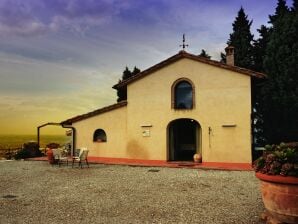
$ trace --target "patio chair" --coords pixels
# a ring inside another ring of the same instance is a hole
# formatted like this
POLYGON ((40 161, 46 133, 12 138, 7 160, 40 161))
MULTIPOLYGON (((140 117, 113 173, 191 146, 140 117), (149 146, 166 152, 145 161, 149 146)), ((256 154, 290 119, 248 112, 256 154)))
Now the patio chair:
POLYGON ((63 161, 65 162, 66 161, 68 167, 68 157, 62 156, 62 150, 59 148, 55 148, 57 149, 52 149, 54 158, 54 160, 59 166, 60 168, 60 166, 63 161))
POLYGON ((88 150, 85 148, 81 148, 79 156, 76 157, 76 156, 72 158, 72 167, 73 167, 75 162, 78 162, 79 167, 83 168, 83 166, 82 162, 85 161, 89 169, 89 167, 88 158, 87 160, 89 150, 88 150))

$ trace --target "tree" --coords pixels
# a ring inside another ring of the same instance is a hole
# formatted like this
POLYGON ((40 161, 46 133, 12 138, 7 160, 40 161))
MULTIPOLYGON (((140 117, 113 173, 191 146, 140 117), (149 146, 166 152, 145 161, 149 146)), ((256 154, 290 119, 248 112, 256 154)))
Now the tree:
MULTIPOLYGON (((139 69, 135 66, 133 71, 132 73, 126 65, 124 72, 123 70, 122 79, 123 80, 119 80, 119 84, 120 83, 138 74, 141 70, 139 69)), ((118 95, 117 102, 119 102, 125 100, 127 100, 127 86, 125 85, 120 88, 117 89, 117 97, 118 95)))
POLYGON ((252 22, 247 19, 248 16, 245 13, 243 8, 241 7, 236 18, 235 19, 234 23, 232 24, 233 28, 233 32, 230 35, 230 37, 227 43, 229 45, 233 46, 235 49, 235 56, 234 54, 235 65, 240 67, 247 68, 252 68, 253 66, 253 45, 252 47, 253 36, 250 31, 250 29, 252 22))
POLYGON ((226 54, 222 52, 220 54, 221 59, 220 62, 222 63, 226 63, 226 54))
POLYGON ((278 143, 282 141, 298 141, 298 66, 298 15, 295 9, 297 5, 297 0, 291 11, 287 7, 284 0, 279 0, 274 15, 270 16, 270 23, 272 23, 272 32, 270 36, 264 60, 264 68, 265 72, 268 76, 268 78, 261 90, 261 110, 264 136, 267 143, 278 143))
MULTIPOLYGON (((264 144, 264 136, 263 123, 263 119, 261 111, 261 94, 260 94, 264 80, 262 79, 252 78, 252 105, 253 109, 252 114, 253 123, 252 125, 253 137, 253 141, 256 145, 260 145, 264 144)), ((264 72, 264 68, 263 63, 266 52, 266 49, 269 41, 270 35, 270 29, 263 25, 262 25, 260 29, 258 29, 260 36, 255 42, 254 40, 253 51, 253 57, 254 65, 253 70, 260 72, 264 72)))
POLYGON ((199 55, 199 56, 204 57, 208 59, 211 59, 211 55, 210 57, 204 49, 202 49, 200 54, 199 55))
POLYGON ((253 69, 254 71, 263 72, 264 72, 263 63, 266 52, 266 49, 269 41, 270 33, 270 28, 266 27, 267 26, 262 25, 260 29, 256 30, 259 32, 260 36, 257 40, 254 41, 253 50, 253 60, 254 64, 253 69))
POLYGON ((117 97, 118 95, 117 102, 119 102, 127 99, 127 86, 123 86, 123 87, 117 89, 117 97))
POLYGON ((127 79, 131 77, 132 75, 132 73, 126 65, 126 67, 124 71, 123 70, 122 81, 127 79))
POLYGON ((286 4, 286 1, 284 0, 278 0, 277 6, 275 12, 275 14, 273 15, 269 15, 269 20, 270 18, 269 23, 271 23, 273 25, 276 20, 277 22, 278 18, 279 18, 286 14, 288 14, 289 10, 286 4))
POLYGON ((293 4, 292 11, 295 11, 297 14, 298 8, 298 0, 293 0, 293 4))
POLYGON ((132 76, 134 76, 138 74, 141 70, 139 69, 135 66, 133 72, 132 71, 132 76))

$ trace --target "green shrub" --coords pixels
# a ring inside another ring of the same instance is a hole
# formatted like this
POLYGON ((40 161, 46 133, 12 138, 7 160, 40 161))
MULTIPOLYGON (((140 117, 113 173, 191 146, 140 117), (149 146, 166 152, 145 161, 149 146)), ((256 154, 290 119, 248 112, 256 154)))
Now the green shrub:
POLYGON ((38 157, 42 156, 42 154, 37 143, 35 142, 27 142, 29 143, 24 143, 23 148, 24 149, 22 149, 16 153, 15 158, 16 159, 23 159, 27 158, 38 157))
POLYGON ((16 153, 15 158, 16 160, 30 158, 30 154, 28 150, 24 149, 22 149, 16 153))

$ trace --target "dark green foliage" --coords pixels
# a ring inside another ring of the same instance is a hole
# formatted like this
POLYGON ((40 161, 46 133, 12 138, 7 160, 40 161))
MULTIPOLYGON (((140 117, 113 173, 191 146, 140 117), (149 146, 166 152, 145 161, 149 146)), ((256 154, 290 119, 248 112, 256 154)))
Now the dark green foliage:
POLYGON ((24 149, 22 149, 16 153, 15 158, 17 160, 21 159, 30 158, 30 155, 28 151, 24 149))
POLYGON ((138 69, 135 65, 133 72, 132 71, 132 76, 133 76, 137 75, 140 71, 140 69, 138 69))
POLYGON ((117 102, 119 102, 127 99, 127 86, 124 86, 118 89, 117 90, 117 97, 118 95, 117 102))
POLYGON ((262 25, 260 29, 256 30, 259 32, 260 36, 255 42, 254 40, 253 58, 254 56, 254 68, 253 66, 254 71, 263 72, 264 72, 263 63, 266 52, 266 49, 269 41, 270 35, 270 29, 267 27, 263 25, 262 25))
POLYGON ((298 8, 298 0, 293 0, 293 5, 292 9, 294 12, 295 10, 297 14, 298 8))
MULTIPOLYGON (((140 68, 139 70, 135 65, 133 72, 132 73, 126 65, 125 71, 124 69, 122 76, 122 80, 119 80, 119 83, 121 83, 121 82, 126 80, 136 75, 140 72, 140 68)), ((118 89, 117 90, 117 97, 118 95, 117 102, 119 102, 125 100, 127 100, 127 87, 126 85, 118 89)))
POLYGON ((225 53, 222 53, 221 51, 220 55, 221 59, 220 62, 222 63, 226 63, 226 57, 225 53))
POLYGON ((204 57, 208 59, 211 59, 211 55, 210 57, 204 49, 202 49, 200 54, 199 55, 199 56, 204 57))
POLYGON ((123 70, 122 80, 124 80, 128 79, 132 76, 132 72, 129 70, 127 66, 126 67, 124 71, 123 70))
POLYGON ((253 48, 252 46, 253 36, 250 31, 250 28, 252 23, 253 22, 248 20, 243 8, 241 7, 235 20, 233 24, 233 33, 230 34, 230 37, 227 43, 229 45, 234 47, 235 49, 234 55, 235 65, 240 67, 247 68, 252 68, 253 66, 253 48))
POLYGON ((298 141, 298 67, 297 63, 298 59, 298 23, 297 12, 294 8, 298 5, 296 0, 291 10, 287 7, 285 0, 279 0, 274 15, 269 16, 272 27, 268 28, 262 26, 260 30, 260 38, 255 42, 254 51, 255 70, 266 73, 269 77, 262 83, 254 83, 253 88, 253 102, 256 124, 254 129, 256 138, 260 144, 271 143, 277 143, 283 141, 298 141))
POLYGON ((37 143, 35 142, 27 142, 29 143, 24 143, 23 148, 24 149, 22 149, 16 153, 15 158, 16 159, 23 159, 27 158, 38 157, 42 155, 41 150, 40 152, 39 147, 37 143))
MULTIPOLYGON (((266 80, 254 78, 252 78, 252 100, 253 112, 252 114, 254 122, 255 122, 253 126, 253 131, 254 143, 257 145, 262 145, 265 143, 263 125, 263 120, 260 107, 261 107, 260 102, 261 104, 261 94, 260 94, 263 84, 266 80)), ((253 69, 254 71, 263 72, 264 72, 264 68, 263 64, 266 53, 266 49, 269 41, 270 35, 270 29, 263 25, 262 25, 260 29, 258 29, 260 36, 255 42, 254 40, 253 57, 254 64, 253 69)))
POLYGON ((287 14, 288 14, 289 10, 286 4, 286 1, 284 0, 278 0, 277 6, 275 12, 275 14, 273 15, 269 15, 270 21, 268 22, 274 25, 275 22, 281 17, 287 14))
POLYGON ((276 14, 270 17, 271 22, 273 25, 264 60, 264 68, 265 72, 268 76, 268 79, 262 88, 261 93, 260 112, 262 115, 262 122, 264 137, 268 143, 277 143, 283 141, 297 141, 298 137, 298 62, 298 17, 294 10, 292 12, 284 5, 284 1, 280 0, 276 10, 276 14))

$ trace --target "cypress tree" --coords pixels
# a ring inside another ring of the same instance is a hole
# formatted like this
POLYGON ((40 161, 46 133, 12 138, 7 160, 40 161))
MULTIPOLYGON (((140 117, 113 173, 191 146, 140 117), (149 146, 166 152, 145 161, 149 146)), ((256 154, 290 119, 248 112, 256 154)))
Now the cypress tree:
POLYGON ((298 8, 298 0, 293 0, 293 5, 292 10, 297 12, 298 8))
POLYGON ((203 49, 202 49, 200 54, 199 55, 199 56, 204 57, 208 59, 211 59, 211 56, 207 54, 207 52, 203 49))
POLYGON ((132 76, 132 72, 129 70, 127 66, 126 67, 124 71, 123 70, 122 80, 125 80, 131 77, 132 76))
POLYGON ((289 10, 286 4, 286 1, 284 0, 278 0, 277 6, 275 10, 275 14, 273 15, 269 15, 269 20, 270 18, 269 24, 270 22, 273 26, 275 22, 275 21, 279 20, 278 19, 286 14, 288 14, 289 10))
MULTIPOLYGON (((260 93, 262 88, 263 83, 264 85, 264 80, 262 79, 252 78, 252 108, 253 106, 252 117, 254 122, 252 126, 253 126, 252 130, 253 132, 254 144, 258 145, 262 145, 265 143, 264 139, 263 120, 261 105, 260 103, 262 102, 260 93)), ((254 40, 253 50, 253 54, 254 58, 253 61, 254 63, 253 70, 260 72, 264 72, 264 68, 263 63, 266 52, 266 49, 269 41, 270 33, 270 28, 265 27, 267 26, 262 25, 260 29, 256 30, 259 32, 260 36, 255 42, 254 40)))
POLYGON ((253 36, 250 31, 250 26, 251 28, 252 21, 249 21, 247 17, 248 17, 245 13, 243 8, 241 7, 236 18, 235 19, 234 23, 232 24, 233 28, 233 32, 230 35, 230 37, 227 43, 229 45, 233 46, 235 49, 235 57, 234 55, 235 61, 235 65, 240 67, 247 68, 252 68, 253 66, 253 48, 252 46, 253 36))
POLYGON ((262 88, 261 95, 261 110, 264 136, 267 143, 279 143, 282 141, 298 141, 298 62, 298 19, 295 7, 297 7, 297 1, 295 1, 291 12, 286 5, 284 0, 279 0, 274 15, 270 16, 270 22, 273 25, 264 60, 264 68, 265 72, 269 77, 262 88))
POLYGON ((117 102, 119 102, 127 99, 127 88, 128 87, 124 86, 118 89, 117 90, 117 97, 118 95, 117 102))
POLYGON ((221 52, 220 55, 221 59, 220 62, 222 63, 226 63, 226 57, 225 53, 221 52))
POLYGON ((138 74, 138 73, 142 70, 138 69, 135 65, 132 73, 132 76, 134 76, 138 74))
MULTIPOLYGON (((123 72, 122 76, 122 80, 119 80, 119 83, 130 78, 135 75, 139 73, 140 72, 140 68, 139 70, 135 65, 133 72, 131 72, 127 66, 126 66, 123 72)), ((127 100, 127 87, 126 85, 118 89, 117 90, 117 97, 118 95, 117 102, 119 102, 125 100, 127 100)))
POLYGON ((266 52, 267 45, 269 41, 270 33, 270 28, 267 27, 263 25, 257 30, 259 32, 260 36, 257 40, 254 41, 253 50, 253 60, 254 64, 253 69, 254 71, 263 72, 264 72, 263 63, 266 52))

